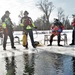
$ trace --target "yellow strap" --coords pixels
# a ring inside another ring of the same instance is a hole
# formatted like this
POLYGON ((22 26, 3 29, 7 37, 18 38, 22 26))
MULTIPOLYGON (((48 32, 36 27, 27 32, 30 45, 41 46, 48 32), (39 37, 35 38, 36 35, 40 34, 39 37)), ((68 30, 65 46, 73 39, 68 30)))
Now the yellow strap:
POLYGON ((2 24, 3 29, 4 28, 6 28, 6 23, 4 21, 2 24))
POLYGON ((35 27, 34 23, 32 23, 32 26, 35 27))
POLYGON ((31 29, 33 28, 29 25, 25 28, 27 29, 31 29))

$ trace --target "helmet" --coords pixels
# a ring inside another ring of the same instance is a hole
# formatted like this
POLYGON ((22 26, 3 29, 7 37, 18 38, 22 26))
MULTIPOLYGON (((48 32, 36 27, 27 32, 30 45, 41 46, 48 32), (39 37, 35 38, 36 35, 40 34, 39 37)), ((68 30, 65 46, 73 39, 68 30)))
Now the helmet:
POLYGON ((59 19, 55 18, 54 17, 54 21, 59 21, 59 19))
POLYGON ((5 10, 5 13, 9 13, 9 14, 11 13, 7 10, 6 12, 5 10))
POLYGON ((25 14, 29 14, 28 11, 25 11, 24 14, 25 16, 25 14))
POLYGON ((59 21, 59 19, 56 19, 56 21, 59 21))

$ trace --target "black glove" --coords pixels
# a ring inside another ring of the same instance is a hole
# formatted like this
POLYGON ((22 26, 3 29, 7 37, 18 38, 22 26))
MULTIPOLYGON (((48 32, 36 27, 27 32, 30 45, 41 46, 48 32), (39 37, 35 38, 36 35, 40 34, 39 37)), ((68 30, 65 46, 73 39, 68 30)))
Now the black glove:
POLYGON ((37 27, 33 27, 36 29, 37 29, 37 27))

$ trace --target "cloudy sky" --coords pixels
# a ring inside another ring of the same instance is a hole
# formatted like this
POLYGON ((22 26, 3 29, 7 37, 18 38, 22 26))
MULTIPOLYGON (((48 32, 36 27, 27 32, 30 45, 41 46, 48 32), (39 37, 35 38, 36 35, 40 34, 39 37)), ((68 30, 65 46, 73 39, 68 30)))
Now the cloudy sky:
MULTIPOLYGON (((39 0, 0 0, 0 18, 1 18, 3 14, 4 14, 6 10, 9 10, 11 12, 10 16, 13 22, 16 22, 14 23, 18 24, 19 20, 18 14, 19 15, 21 10, 25 11, 24 10, 30 11, 29 12, 29 16, 32 17, 33 21, 35 20, 42 15, 44 14, 35 6, 35 3, 39 0)), ((55 7, 55 8, 51 15, 51 19, 50 17, 51 21, 55 16, 56 18, 57 13, 56 12, 59 7, 63 7, 61 8, 63 9, 66 16, 70 15, 68 16, 71 17, 73 16, 71 15, 75 13, 75 0, 49 0, 52 1, 55 7)))

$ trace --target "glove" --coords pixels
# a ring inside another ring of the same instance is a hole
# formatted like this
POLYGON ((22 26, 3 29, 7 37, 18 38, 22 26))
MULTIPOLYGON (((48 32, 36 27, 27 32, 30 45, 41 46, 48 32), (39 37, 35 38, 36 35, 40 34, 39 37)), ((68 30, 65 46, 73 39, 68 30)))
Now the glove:
POLYGON ((36 29, 37 29, 37 27, 33 27, 36 29))

